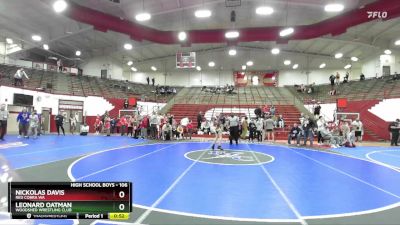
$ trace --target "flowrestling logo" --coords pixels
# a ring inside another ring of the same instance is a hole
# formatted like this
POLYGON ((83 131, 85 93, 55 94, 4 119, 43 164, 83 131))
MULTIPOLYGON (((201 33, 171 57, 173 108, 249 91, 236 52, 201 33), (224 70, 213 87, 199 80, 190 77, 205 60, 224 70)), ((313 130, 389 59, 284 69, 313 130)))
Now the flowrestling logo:
POLYGON ((259 152, 252 151, 238 150, 232 150, 228 149, 223 151, 218 150, 214 151, 208 150, 201 150, 189 152, 185 154, 185 157, 191 160, 210 164, 233 165, 258 165, 268 163, 273 161, 274 159, 273 157, 267 154, 259 152))
POLYGON ((375 19, 377 18, 382 19, 386 19, 388 17, 388 13, 385 11, 367 11, 368 18, 371 19, 375 19))

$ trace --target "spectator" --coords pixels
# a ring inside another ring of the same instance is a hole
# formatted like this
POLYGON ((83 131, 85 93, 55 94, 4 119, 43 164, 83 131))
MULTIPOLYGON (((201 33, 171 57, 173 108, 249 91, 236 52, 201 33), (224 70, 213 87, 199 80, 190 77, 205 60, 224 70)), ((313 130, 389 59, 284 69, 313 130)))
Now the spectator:
POLYGON ((257 118, 262 118, 262 110, 261 109, 262 107, 261 106, 257 108, 254 110, 255 116, 256 114, 257 118))
POLYGON ((7 122, 9 115, 9 113, 7 109, 5 104, 1 104, 0 109, 0 140, 3 141, 5 140, 4 137, 6 135, 7 131, 7 122))
POLYGON ((358 142, 362 142, 363 132, 363 124, 358 117, 356 120, 351 123, 352 127, 355 132, 356 143, 358 140, 358 142))
POLYGON ((364 81, 365 79, 365 75, 362 73, 360 76, 360 81, 364 81))
POLYGON ((319 101, 316 106, 315 104, 314 111, 314 115, 317 119, 319 116, 321 111, 321 107, 319 101))
POLYGON ((395 73, 393 76, 392 80, 399 80, 400 78, 399 74, 396 72, 395 73))
POLYGON ((129 107, 129 100, 126 98, 125 97, 124 104, 124 109, 128 109, 129 107))
POLYGON ((153 76, 152 81, 152 86, 155 86, 155 78, 153 76))
POLYGON ((127 131, 126 128, 128 124, 128 121, 127 116, 122 116, 120 119, 119 123, 120 122, 121 129, 120 127, 121 136, 124 136, 126 131, 127 131))
POLYGON ((116 118, 112 118, 110 122, 111 128, 110 126, 110 131, 113 135, 114 134, 116 126, 117 121, 116 118))
POLYGON ((390 124, 392 125, 390 125, 391 131, 391 146, 398 146, 399 133, 400 125, 400 119, 396 119, 396 121, 390 124))
POLYGON ((60 127, 62 131, 64 136, 65 136, 65 131, 63 126, 64 122, 64 118, 65 119, 63 115, 62 116, 60 111, 57 116, 55 118, 57 130, 58 135, 60 135, 60 127))
POLYGON ((94 125, 95 131, 97 136, 101 131, 102 125, 102 122, 100 118, 100 115, 97 115, 94 125))
POLYGON ((61 59, 58 59, 57 62, 57 66, 58 72, 62 72, 63 71, 63 67, 61 59))
POLYGON ((304 145, 308 144, 307 143, 307 139, 311 140, 310 141, 310 146, 313 146, 314 131, 312 130, 315 128, 315 124, 314 120, 313 120, 307 116, 306 116, 303 124, 302 131, 303 129, 304 141, 304 145))
POLYGON ((277 127, 282 128, 286 127, 285 126, 285 122, 283 118, 283 115, 279 115, 278 119, 277 120, 277 127))
POLYGON ((346 75, 345 75, 343 83, 348 83, 349 77, 349 72, 346 72, 346 75))
POLYGON ((210 130, 210 125, 209 121, 205 119, 202 123, 201 126, 201 132, 202 130, 203 134, 208 134, 206 135, 210 134, 211 128, 210 130))
POLYGON ((335 84, 335 77, 332 73, 331 76, 329 78, 331 85, 332 86, 336 85, 335 84))
POLYGON ((262 142, 263 140, 263 131, 264 123, 263 118, 258 118, 256 122, 255 121, 256 131, 256 135, 258 142, 262 142))
MULTIPOLYGON (((257 129, 256 124, 254 120, 255 119, 251 119, 249 125, 249 140, 250 142, 254 142, 254 140, 256 135, 257 129)), ((262 129, 261 130, 262 132, 262 129)))
POLYGON ((182 125, 178 125, 178 127, 176 129, 176 137, 178 140, 183 139, 183 137, 184 129, 182 125))
POLYGON ((290 131, 288 137, 288 143, 290 146, 292 138, 293 139, 296 139, 297 146, 301 145, 300 144, 300 136, 301 130, 298 126, 297 123, 294 123, 294 125, 290 131))
POLYGON ((245 116, 241 124, 241 139, 245 139, 247 138, 248 128, 248 118, 246 117, 245 116))
POLYGON ((150 85, 150 78, 148 77, 145 79, 147 80, 147 84, 150 85))
POLYGON ((336 80, 335 78, 336 85, 339 85, 340 83, 340 75, 337 71, 336 76, 336 80))
POLYGON ((162 132, 163 134, 164 140, 171 140, 172 136, 172 127, 169 123, 165 123, 162 128, 162 132))
POLYGON ((23 107, 22 112, 19 113, 17 117, 17 121, 19 125, 19 134, 18 138, 21 138, 22 136, 26 138, 28 138, 28 133, 29 121, 30 113, 28 113, 26 108, 24 108, 23 107))
POLYGON ((76 116, 72 113, 71 112, 69 120, 70 124, 70 133, 73 135, 76 130, 77 117, 74 117, 76 116))
MULTIPOLYGON (((157 112, 153 112, 151 116, 150 117, 150 137, 153 139, 157 139, 157 128, 159 124, 158 117, 156 113, 157 112)), ((171 129, 172 131, 172 126, 171 129)))
POLYGON ((104 125, 106 136, 110 136, 111 130, 111 118, 107 115, 105 118, 104 125))
POLYGON ((274 128, 274 121, 271 116, 268 116, 266 120, 264 122, 264 127, 266 131, 267 140, 270 141, 272 140, 273 142, 275 141, 274 128))
POLYGON ((140 124, 141 136, 142 139, 147 138, 148 129, 149 125, 149 118, 146 114, 146 116, 144 116, 140 124))
POLYGON ((336 89, 331 89, 333 90, 329 91, 329 95, 333 96, 337 94, 337 93, 336 89))
POLYGON ((25 76, 25 78, 29 80, 29 78, 25 72, 23 68, 19 68, 21 69, 18 69, 14 75, 14 86, 24 86, 23 81, 23 76, 25 76))
POLYGON ((274 105, 272 104, 269 111, 272 116, 274 116, 276 112, 276 109, 274 105))
POLYGON ((323 117, 321 116, 320 115, 317 121, 317 127, 318 143, 320 144, 323 142, 322 133, 321 133, 324 129, 325 131, 325 121, 323 117))
POLYGON ((197 129, 200 130, 201 126, 201 124, 203 120, 202 112, 200 111, 197 116, 197 129))
MULTIPOLYGON (((191 120, 190 119, 186 127, 187 128, 186 133, 189 137, 190 141, 191 140, 193 131, 193 125, 191 120)), ((187 139, 187 136, 186 137, 187 139)))
POLYGON ((80 128, 80 135, 83 136, 87 136, 89 131, 89 127, 85 122, 80 128))

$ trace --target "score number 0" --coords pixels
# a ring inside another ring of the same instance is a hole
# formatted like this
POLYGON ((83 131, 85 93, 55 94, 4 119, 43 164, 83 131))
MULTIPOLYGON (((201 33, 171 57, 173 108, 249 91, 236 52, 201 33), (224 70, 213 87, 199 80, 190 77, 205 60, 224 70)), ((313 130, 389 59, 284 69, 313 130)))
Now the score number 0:
MULTIPOLYGON (((124 191, 120 191, 119 194, 118 194, 121 199, 125 197, 125 192, 124 191)), ((121 203, 120 205, 119 203, 119 210, 123 211, 125 208, 125 204, 121 203)))

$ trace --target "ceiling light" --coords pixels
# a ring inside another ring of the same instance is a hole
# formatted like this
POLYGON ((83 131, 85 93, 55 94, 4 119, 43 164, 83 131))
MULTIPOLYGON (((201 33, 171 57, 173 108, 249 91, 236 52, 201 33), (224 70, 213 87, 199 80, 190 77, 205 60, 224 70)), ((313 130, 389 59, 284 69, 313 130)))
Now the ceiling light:
POLYGON ((128 43, 124 44, 124 49, 129 50, 131 50, 132 49, 132 45, 128 43))
POLYGON ((140 22, 149 20, 151 19, 151 15, 149 13, 145 12, 141 13, 140 13, 135 16, 135 19, 140 22))
POLYGON ((287 29, 282 29, 284 30, 280 31, 280 36, 282 37, 287 36, 293 33, 294 31, 294 29, 292 28, 285 28, 287 29))
POLYGON ((215 62, 212 61, 208 63, 209 68, 210 67, 214 67, 215 66, 215 62))
POLYGON ((400 45, 400 39, 396 41, 395 40, 395 45, 398 46, 400 45))
POLYGON ((335 58, 338 59, 343 57, 343 54, 341 53, 337 53, 336 55, 335 53, 335 58))
POLYGON ((234 49, 230 49, 228 53, 230 56, 235 56, 237 53, 238 52, 234 49))
POLYGON ((352 67, 352 66, 353 65, 349 64, 345 66, 344 69, 348 69, 352 67))
POLYGON ((322 63, 319 67, 321 69, 325 68, 326 67, 326 63, 322 63))
POLYGON ((76 56, 80 56, 81 55, 81 51, 77 50, 79 51, 76 51, 75 55, 76 53, 76 56))
POLYGON ((137 72, 138 71, 137 68, 133 67, 131 67, 131 69, 132 71, 137 72))
POLYGON ((261 15, 271 15, 274 11, 274 9, 270 7, 266 6, 261 6, 257 8, 256 9, 256 14, 261 15))
POLYGON ((292 68, 295 69, 297 69, 299 65, 298 64, 294 64, 292 68))
POLYGON ((333 4, 327 4, 325 7, 325 11, 328 12, 338 12, 343 11, 344 7, 344 5, 342 4, 335 3, 333 4))
POLYGON ((48 50, 49 50, 49 45, 45 44, 43 44, 43 49, 48 50))
POLYGON ((254 65, 253 61, 249 61, 245 64, 248 66, 253 66, 254 65))
POLYGON ((197 66, 196 69, 197 71, 201 71, 201 67, 199 66, 197 66))
POLYGON ((133 62, 132 61, 128 61, 127 64, 129 66, 133 65, 133 62))
POLYGON ((351 60, 355 62, 357 62, 359 59, 356 57, 351 57, 351 60))
POLYGON ((203 9, 195 11, 195 17, 200 18, 205 18, 210 17, 212 13, 211 12, 210 10, 206 9, 203 9))
POLYGON ((225 37, 229 39, 238 38, 239 36, 239 32, 237 31, 229 31, 225 33, 225 37))
POLYGON ((289 60, 284 60, 284 65, 290 65, 291 63, 291 61, 289 60))
POLYGON ((243 65, 241 66, 242 70, 246 70, 247 66, 245 65, 243 65))
POLYGON ((180 41, 185 41, 187 37, 187 36, 186 32, 182 31, 180 33, 179 31, 178 38, 180 41))
POLYGON ((64 11, 67 7, 67 3, 63 0, 58 0, 53 3, 53 8, 56 13, 60 13, 64 11))
POLYGON ((392 53, 392 51, 388 49, 383 52, 387 55, 393 54, 392 53))
POLYGON ((157 71, 157 68, 155 66, 151 66, 151 70, 156 71, 157 71))
POLYGON ((276 55, 280 53, 280 49, 277 48, 273 48, 271 51, 272 54, 276 55))
POLYGON ((9 44, 13 44, 13 40, 10 38, 6 38, 6 43, 9 44))
POLYGON ((32 35, 32 40, 37 41, 38 42, 42 40, 42 37, 38 35, 32 35))

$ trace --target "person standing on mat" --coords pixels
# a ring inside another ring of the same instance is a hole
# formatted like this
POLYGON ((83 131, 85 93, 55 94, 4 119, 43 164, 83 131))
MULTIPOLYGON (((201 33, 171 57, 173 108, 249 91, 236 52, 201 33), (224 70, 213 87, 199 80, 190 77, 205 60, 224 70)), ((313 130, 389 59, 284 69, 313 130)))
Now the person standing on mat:
POLYGON ((60 127, 62 131, 64 136, 65 136, 65 131, 63 126, 64 120, 64 116, 59 112, 57 116, 55 118, 57 130, 58 135, 60 135, 60 127))
POLYGON ((390 127, 392 136, 391 141, 391 146, 398 146, 399 133, 400 125, 400 119, 396 119, 396 121, 392 123, 391 123, 390 127))
POLYGON ((229 124, 228 122, 230 133, 229 139, 230 141, 231 146, 234 139, 237 146, 238 145, 239 131, 239 118, 235 115, 231 114, 231 115, 228 119, 229 124))
POLYGON ((37 138, 39 123, 39 117, 37 113, 36 114, 36 110, 34 110, 30 116, 29 124, 30 136, 31 136, 35 139, 37 138))
POLYGON ((223 150, 221 146, 222 136, 223 128, 223 124, 219 123, 217 123, 215 130, 215 138, 211 148, 213 154, 217 154, 218 153, 213 150, 215 150, 215 146, 217 143, 217 147, 221 152, 221 154, 224 154, 223 150))
POLYGON ((1 104, 0 109, 0 140, 3 141, 4 141, 4 137, 7 131, 7 120, 9 116, 9 113, 7 109, 6 111, 6 106, 5 104, 1 104))
POLYGON ((30 113, 28 113, 26 108, 24 108, 23 107, 22 112, 19 113, 17 117, 17 121, 19 125, 19 134, 18 138, 24 137, 27 138, 28 133, 29 121, 30 113))

